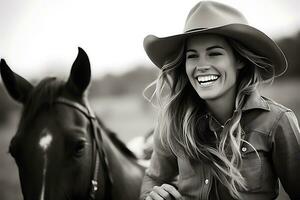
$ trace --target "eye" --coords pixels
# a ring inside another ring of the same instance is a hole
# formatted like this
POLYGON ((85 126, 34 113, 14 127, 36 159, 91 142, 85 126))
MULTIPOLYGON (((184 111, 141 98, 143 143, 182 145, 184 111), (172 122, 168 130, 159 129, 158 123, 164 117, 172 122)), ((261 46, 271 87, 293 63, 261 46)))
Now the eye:
POLYGON ((192 58, 197 58, 199 56, 196 54, 190 54, 186 56, 187 59, 192 58))
POLYGON ((210 55, 208 56, 215 56, 224 55, 222 53, 218 52, 212 52, 208 54, 210 55))
POLYGON ((73 153, 74 151, 74 156, 79 157, 81 157, 85 151, 86 143, 86 141, 85 140, 82 140, 78 141, 75 143, 73 153))

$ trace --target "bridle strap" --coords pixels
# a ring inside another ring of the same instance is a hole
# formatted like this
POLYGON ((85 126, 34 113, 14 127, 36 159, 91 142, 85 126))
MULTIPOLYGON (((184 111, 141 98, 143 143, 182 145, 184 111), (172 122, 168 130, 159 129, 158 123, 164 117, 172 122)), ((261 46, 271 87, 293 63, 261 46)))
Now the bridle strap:
MULTIPOLYGON (((103 140, 99 123, 95 115, 89 106, 84 106, 81 104, 65 98, 61 97, 60 97, 56 99, 54 103, 58 104, 62 104, 73 108, 79 111, 86 116, 89 120, 91 124, 92 128, 93 145, 93 164, 94 168, 91 178, 92 176, 91 183, 91 188, 89 194, 89 199, 94 200, 95 200, 95 196, 97 191, 99 191, 98 184, 99 181, 98 178, 100 167, 100 160, 104 161, 105 165, 104 166, 106 169, 109 181, 109 185, 111 186, 113 182, 113 179, 109 169, 110 169, 109 164, 107 157, 107 154, 103 145, 103 140)), ((105 199, 110 199, 111 194, 110 190, 108 193, 105 193, 105 199)))
POLYGON ((96 119, 96 117, 93 112, 89 107, 86 107, 81 104, 65 98, 61 97, 60 97, 56 99, 54 103, 59 104, 63 104, 73 108, 79 111, 87 117, 87 118, 92 119, 96 119))
MULTIPOLYGON (((109 164, 107 157, 107 154, 103 145, 103 139, 101 133, 100 127, 98 121, 96 119, 90 120, 93 130, 93 134, 94 139, 93 141, 94 145, 94 149, 93 153, 97 155, 92 157, 94 157, 94 169, 91 181, 92 186, 89 195, 90 200, 95 200, 95 195, 98 190, 98 184, 99 180, 98 180, 100 168, 100 164, 104 162, 104 167, 102 170, 107 173, 109 182, 107 184, 108 188, 110 188, 113 182, 112 176, 110 171, 109 164)), ((104 198, 105 200, 110 199, 111 192, 108 190, 104 192, 104 198)))

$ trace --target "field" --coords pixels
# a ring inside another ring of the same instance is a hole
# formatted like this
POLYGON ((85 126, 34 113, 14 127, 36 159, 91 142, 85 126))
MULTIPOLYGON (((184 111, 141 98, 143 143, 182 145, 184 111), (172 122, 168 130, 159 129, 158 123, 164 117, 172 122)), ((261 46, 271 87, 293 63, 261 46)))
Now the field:
MULTIPOLYGON (((116 132, 121 139, 126 142, 137 136, 143 135, 153 128, 155 122, 156 114, 155 109, 141 96, 137 97, 133 96, 123 96, 92 99, 91 102, 92 106, 96 112, 109 128, 116 132)), ((0 127, 0 200, 11 200, 22 199, 19 183, 17 169, 13 160, 7 152, 10 139, 15 133, 19 112, 12 113, 10 119, 4 126, 0 127)), ((289 80, 291 81, 286 81, 275 84, 270 89, 263 89, 262 93, 287 106, 293 109, 300 120, 300 96, 299 94, 300 80, 289 80)), ((277 200, 286 200, 288 199, 283 193, 277 200)))

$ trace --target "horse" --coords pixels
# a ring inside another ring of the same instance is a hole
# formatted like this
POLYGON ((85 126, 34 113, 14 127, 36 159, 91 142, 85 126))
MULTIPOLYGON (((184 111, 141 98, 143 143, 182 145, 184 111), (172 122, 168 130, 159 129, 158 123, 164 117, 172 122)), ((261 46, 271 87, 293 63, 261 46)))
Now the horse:
POLYGON ((24 78, 12 71, 2 58, 0 64, 1 75, 5 87, 11 97, 23 106, 22 112, 17 130, 10 143, 9 152, 17 163, 21 188, 24 200, 80 200, 84 199, 95 200, 135 200, 139 198, 140 189, 145 167, 139 165, 136 157, 118 138, 114 132, 110 131, 94 113, 89 104, 87 94, 91 79, 91 69, 89 59, 84 50, 79 47, 77 56, 72 66, 68 79, 64 81, 56 78, 44 78, 35 87, 24 78))

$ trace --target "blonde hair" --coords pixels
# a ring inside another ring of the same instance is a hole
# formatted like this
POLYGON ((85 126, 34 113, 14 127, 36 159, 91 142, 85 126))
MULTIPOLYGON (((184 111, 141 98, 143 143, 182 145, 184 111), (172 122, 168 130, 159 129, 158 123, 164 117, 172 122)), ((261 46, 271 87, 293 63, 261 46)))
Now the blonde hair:
MULTIPOLYGON (((217 146, 212 146, 207 139, 205 135, 207 128, 203 121, 203 117, 205 113, 205 105, 204 100, 200 98, 193 88, 189 81, 185 71, 184 61, 184 46, 180 51, 176 59, 171 62, 167 62, 162 68, 157 79, 152 85, 156 83, 156 88, 150 100, 152 101, 156 97, 160 110, 158 122, 155 131, 159 133, 161 137, 162 144, 174 154, 180 157, 184 152, 190 159, 201 160, 209 165, 212 173, 229 191, 232 196, 236 198, 241 198, 237 188, 247 188, 246 183, 239 170, 242 160, 240 149, 242 142, 248 143, 251 147, 255 149, 251 144, 242 139, 242 130, 240 122, 242 113, 241 109, 244 103, 246 96, 252 93, 260 83, 265 82, 272 81, 274 76, 273 66, 269 60, 250 51, 238 42, 234 40, 226 38, 226 40, 232 48, 236 58, 244 62, 245 66, 240 72, 238 76, 238 87, 235 105, 235 110, 231 119, 225 126, 221 134, 217 146), (273 76, 267 80, 263 79, 263 73, 271 73, 273 76)), ((214 137, 219 139, 215 132, 214 137)))

